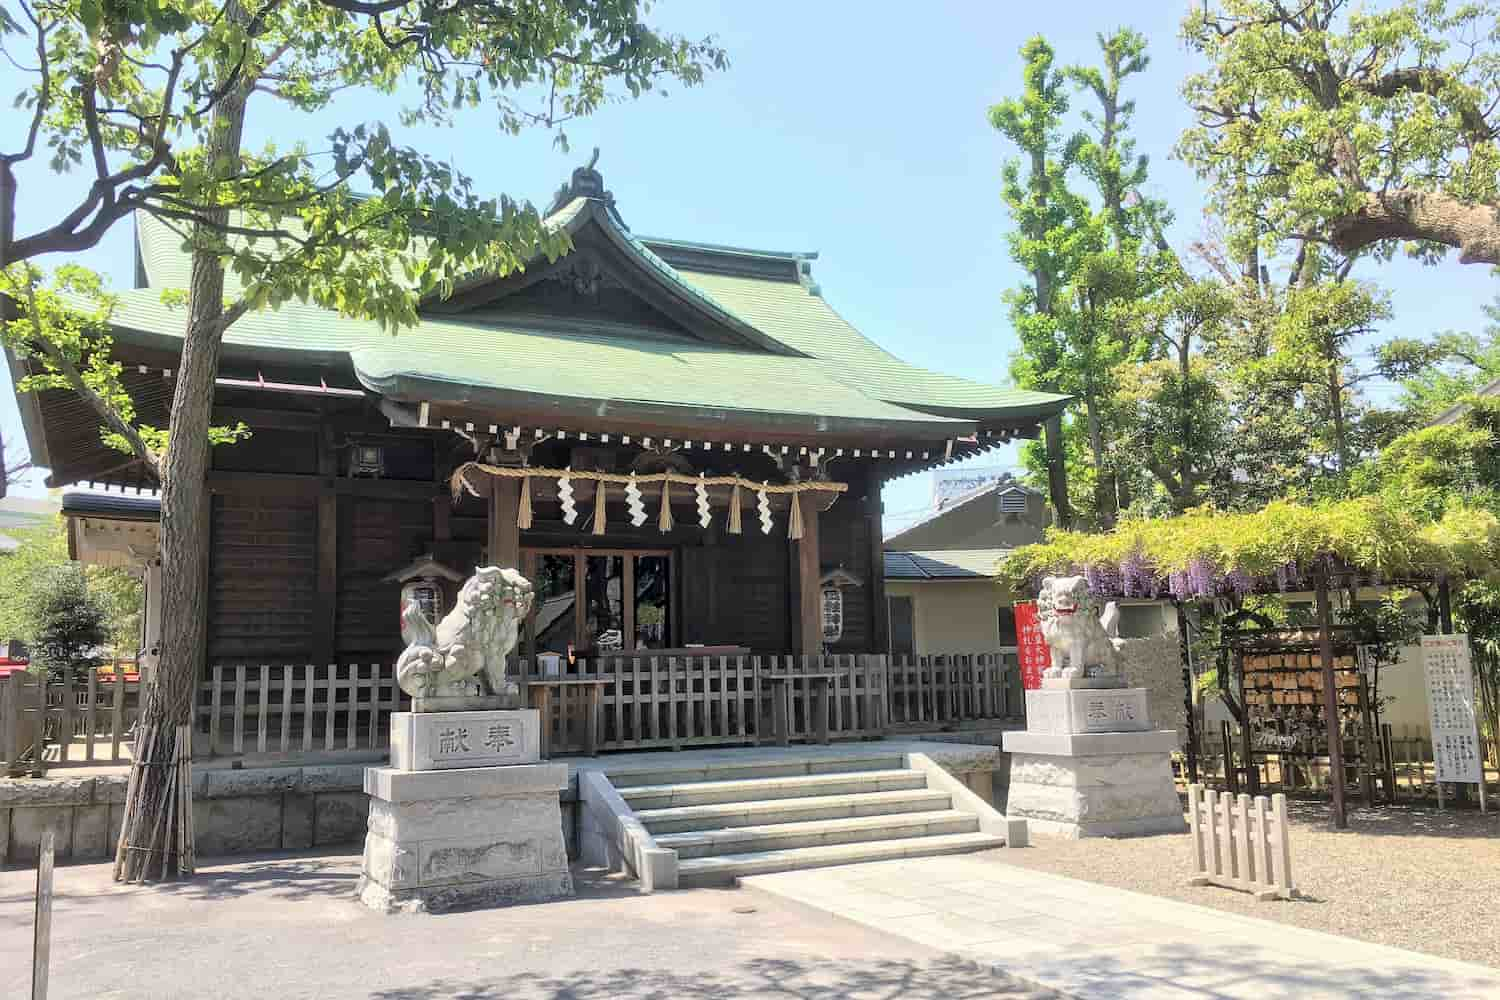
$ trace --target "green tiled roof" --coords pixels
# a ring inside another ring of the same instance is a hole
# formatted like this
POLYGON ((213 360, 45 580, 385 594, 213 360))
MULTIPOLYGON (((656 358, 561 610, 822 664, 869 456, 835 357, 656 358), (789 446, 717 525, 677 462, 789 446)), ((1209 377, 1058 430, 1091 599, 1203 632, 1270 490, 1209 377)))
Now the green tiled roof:
MULTIPOLYGON (((399 398, 445 386, 451 399, 469 399, 465 387, 520 394, 890 423, 930 428, 934 437, 961 436, 985 419, 1035 420, 1059 410, 1066 397, 1007 389, 926 370, 898 359, 859 333, 820 297, 800 282, 677 269, 615 222, 610 211, 587 212, 592 204, 580 197, 550 216, 549 224, 571 228, 593 217, 636 254, 660 280, 678 289, 702 311, 755 334, 766 349, 728 347, 665 337, 646 328, 584 321, 564 329, 515 317, 494 319, 451 314, 425 315, 418 328, 392 336, 372 324, 296 303, 243 316, 225 334, 227 357, 253 358, 268 352, 302 354, 322 365, 346 356, 365 387, 399 398)), ((180 338, 184 312, 161 305, 160 289, 187 287, 191 260, 182 253, 178 236, 152 216, 137 215, 137 238, 143 275, 150 288, 121 292, 114 320, 119 329, 153 338, 180 338)), ((226 277, 226 295, 239 292, 232 275, 226 277)))

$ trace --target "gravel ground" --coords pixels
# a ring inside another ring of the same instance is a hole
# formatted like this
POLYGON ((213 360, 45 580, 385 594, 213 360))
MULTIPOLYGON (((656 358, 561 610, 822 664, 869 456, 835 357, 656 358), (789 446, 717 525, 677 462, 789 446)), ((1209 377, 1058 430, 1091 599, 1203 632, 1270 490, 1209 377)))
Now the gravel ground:
POLYGON ((1350 809, 1348 831, 1334 833, 1327 803, 1294 801, 1290 806, 1293 820, 1292 861, 1294 883, 1305 898, 1293 901, 1260 902, 1234 890, 1186 885, 1193 859, 1189 834, 1126 839, 1070 841, 1037 837, 1030 849, 991 853, 986 857, 1020 866, 1382 944, 1500 968, 1500 809, 1481 817, 1477 809, 1437 811, 1433 806, 1401 805, 1350 809))

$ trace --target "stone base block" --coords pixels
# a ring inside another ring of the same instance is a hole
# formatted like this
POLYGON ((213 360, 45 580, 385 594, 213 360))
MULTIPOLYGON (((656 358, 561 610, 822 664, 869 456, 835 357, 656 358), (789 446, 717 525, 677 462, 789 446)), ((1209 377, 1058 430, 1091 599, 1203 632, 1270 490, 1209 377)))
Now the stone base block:
POLYGON ((1026 819, 1033 833, 1071 838, 1106 836, 1115 837, 1185 832, 1187 826, 1173 780, 1169 750, 1161 746, 1161 733, 1111 734, 1107 744, 1099 747, 1073 747, 1067 741, 1012 739, 1040 734, 1007 734, 1006 743, 1012 757, 1007 816, 1026 819))
POLYGON ((1147 689, 1115 687, 1109 688, 1050 689, 1045 688, 1025 691, 1027 731, 1032 733, 1071 734, 1148 731, 1151 727, 1148 718, 1147 689))
POLYGON ((518 766, 414 772, 372 767, 366 771, 366 790, 371 794, 359 896, 366 905, 378 910, 432 912, 545 901, 573 896, 558 795, 568 782, 566 764, 531 764, 518 766))
POLYGON ((359 879, 358 890, 360 901, 369 908, 388 913, 435 913, 547 902, 574 896, 571 874, 566 871, 533 878, 522 878, 393 891, 364 876, 359 879))
POLYGON ((391 717, 391 767, 403 771, 424 771, 449 768, 477 768, 535 763, 540 758, 540 715, 535 709, 513 710, 393 713, 391 717))

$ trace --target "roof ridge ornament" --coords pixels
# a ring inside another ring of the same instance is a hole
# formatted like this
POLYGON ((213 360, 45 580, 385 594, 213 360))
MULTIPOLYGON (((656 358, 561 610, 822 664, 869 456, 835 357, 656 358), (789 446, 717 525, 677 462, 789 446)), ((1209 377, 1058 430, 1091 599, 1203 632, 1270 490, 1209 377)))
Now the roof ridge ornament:
POLYGON ((600 148, 595 145, 592 155, 587 163, 573 170, 569 181, 560 186, 547 213, 549 215, 556 213, 577 198, 584 198, 597 200, 603 203, 624 227, 623 222, 615 211, 613 194, 605 189, 603 178, 596 168, 600 155, 600 148))

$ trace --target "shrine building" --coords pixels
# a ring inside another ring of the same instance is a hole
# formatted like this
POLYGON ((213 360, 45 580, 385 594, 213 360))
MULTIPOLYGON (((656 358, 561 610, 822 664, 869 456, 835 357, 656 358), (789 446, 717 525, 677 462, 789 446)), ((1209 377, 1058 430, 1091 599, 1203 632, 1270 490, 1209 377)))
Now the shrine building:
MULTIPOLYGON (((554 200, 546 220, 572 237, 572 252, 503 277, 479 277, 419 306, 419 323, 397 334, 296 301, 243 316, 227 331, 213 405, 215 424, 246 423, 253 436, 212 450, 204 682, 238 672, 277 678, 334 678, 356 668, 350 699, 367 692, 376 715, 401 697, 388 675, 401 648, 398 613, 405 595, 439 618, 476 565, 514 566, 535 584, 536 601, 519 649, 523 672, 538 686, 581 672, 598 679, 606 718, 586 717, 594 740, 613 748, 756 741, 757 712, 728 705, 731 674, 737 691, 754 690, 754 671, 798 655, 885 671, 891 645, 882 560, 881 486, 891 479, 959 461, 1018 438, 1048 437, 1053 493, 1064 490, 1056 428, 1067 397, 1000 387, 924 369, 887 353, 838 315, 814 279, 815 254, 761 251, 634 235, 595 169, 580 168, 554 200), (699 722, 674 710, 670 737, 639 712, 644 674, 680 670, 688 697, 720 698, 699 722)), ((136 215, 136 288, 119 293, 110 333, 141 423, 166 426, 185 319, 160 293, 189 285, 190 262, 177 235, 149 214, 136 215)), ((104 445, 89 405, 65 391, 18 396, 33 463, 51 469, 48 486, 80 484, 146 494, 156 486, 142 464, 104 445)), ((891 703, 897 683, 881 678, 882 705, 853 728, 870 733, 912 709, 891 703)), ((994 710, 978 674, 969 683, 972 714, 994 710)), ((382 727, 352 711, 335 738, 382 727)), ((577 742, 560 720, 555 739, 577 742)), ((849 730, 848 708, 833 727, 849 730)))

